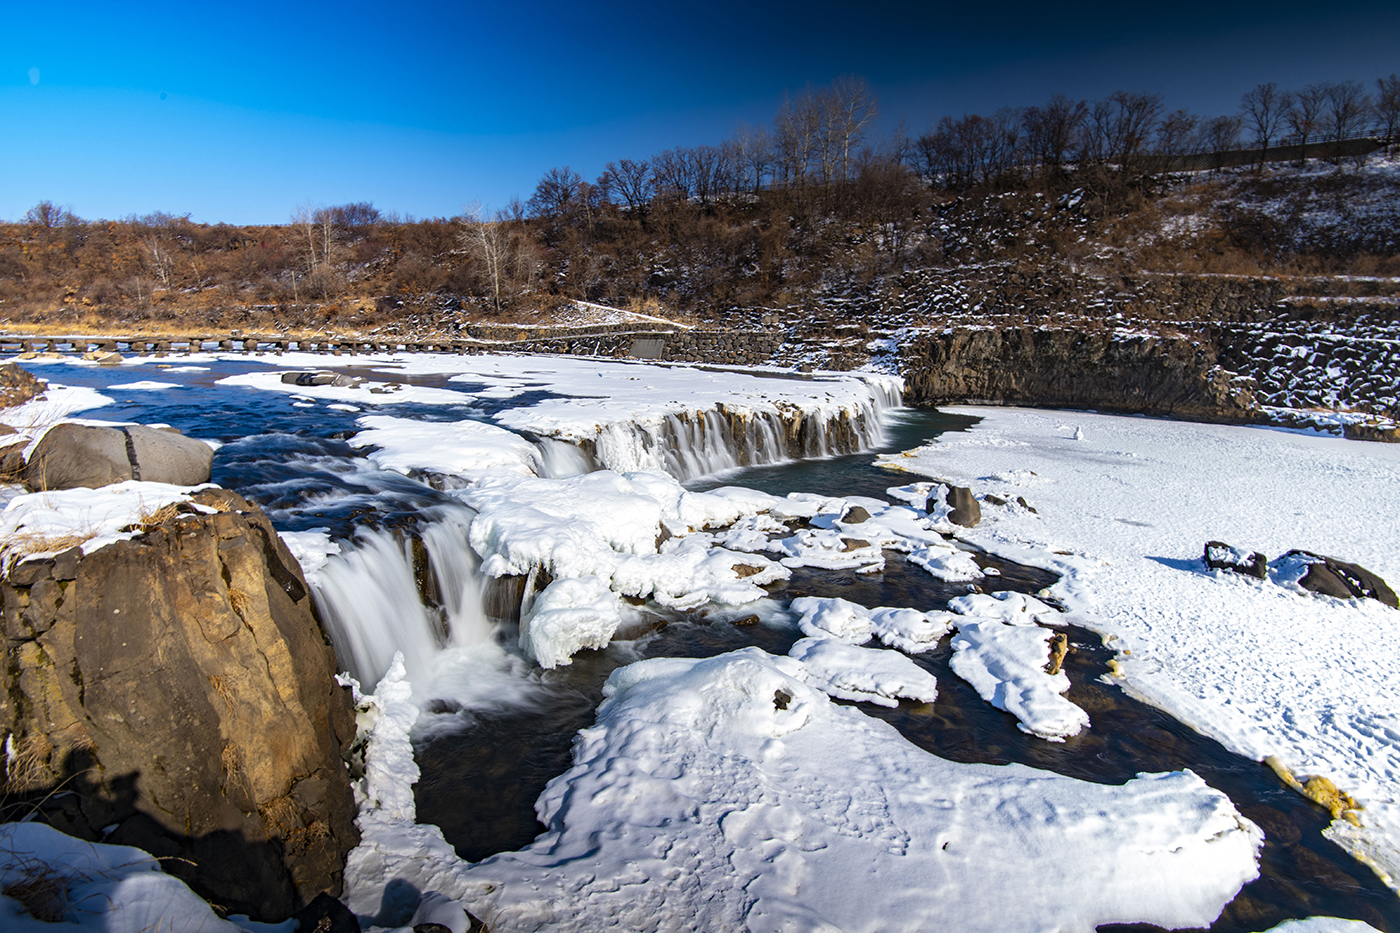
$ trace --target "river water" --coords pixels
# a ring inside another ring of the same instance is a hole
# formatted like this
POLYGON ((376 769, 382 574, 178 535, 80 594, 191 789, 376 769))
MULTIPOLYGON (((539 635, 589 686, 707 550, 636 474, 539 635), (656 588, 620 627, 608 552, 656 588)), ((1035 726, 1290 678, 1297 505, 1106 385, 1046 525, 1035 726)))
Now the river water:
MULTIPOLYGON (((282 532, 325 528, 361 562, 322 577, 318 601, 324 615, 359 614, 357 625, 373 629, 377 617, 389 648, 419 638, 441 650, 444 630, 462 651, 495 651, 491 702, 474 702, 471 690, 446 690, 430 700, 417 751, 423 776, 417 787, 419 818, 439 825, 459 854, 470 861, 525 846, 541 831, 532 806, 546 783, 569 767, 573 733, 591 723, 608 673, 641 657, 707 657, 752 644, 781 655, 800 637, 785 604, 798 595, 839 596, 864 605, 934 609, 969 591, 966 584, 944 584, 890 552, 882 574, 800 569, 756 607, 680 612, 649 604, 606 650, 580 652, 571 666, 543 672, 513 654, 519 618, 519 586, 482 580, 464 537, 471 510, 423 482, 375 467, 346 442, 363 413, 300 404, 290 395, 215 384, 223 376, 266 368, 260 361, 243 358, 151 371, 27 363, 40 378, 102 390, 119 402, 81 414, 95 419, 168 423, 191 435, 220 439, 212 478, 263 506, 282 532), (108 391, 109 387, 146 377, 179 384, 179 391, 108 391)), ((1111 653, 1093 632, 1070 628, 1069 698, 1091 714, 1093 728, 1063 743, 1047 742, 1019 731, 1013 718, 984 702, 949 668, 949 642, 914 660, 937 677, 940 694, 933 705, 904 701, 894 709, 858 704, 862 712, 893 724, 909 741, 936 755, 960 762, 1020 763, 1099 783, 1120 783, 1139 773, 1192 768, 1267 833, 1260 878, 1246 887, 1211 929, 1221 931, 1261 931, 1286 919, 1322 915, 1359 919, 1389 933, 1400 933, 1400 901, 1368 870, 1321 836, 1330 815, 1284 786, 1266 766, 1240 757, 1154 708, 1135 701, 1105 676, 1111 653)), ((692 490, 740 484, 780 495, 793 491, 880 498, 903 478, 874 467, 874 451, 853 455, 749 468, 691 481, 692 490)), ((884 451, 912 448, 945 431, 963 430, 975 419, 901 409, 887 415, 884 451)), ((392 415, 431 421, 484 420, 501 406, 533 403, 540 394, 486 404, 464 393, 461 405, 393 405, 392 415)), ((978 554, 978 563, 1001 570, 999 588, 1034 593, 1055 582, 1053 574, 978 554)), ((421 376, 403 381, 450 388, 443 377, 421 376)), ((343 659, 355 650, 333 633, 343 659)))

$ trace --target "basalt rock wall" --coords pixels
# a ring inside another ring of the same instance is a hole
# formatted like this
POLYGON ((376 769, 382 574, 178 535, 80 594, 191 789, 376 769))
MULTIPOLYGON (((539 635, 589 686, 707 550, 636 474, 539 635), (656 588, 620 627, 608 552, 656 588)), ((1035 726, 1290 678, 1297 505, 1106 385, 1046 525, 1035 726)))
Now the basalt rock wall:
POLYGON ((76 547, 54 558, 15 563, 0 582, 4 654, 0 674, 0 730, 6 750, 0 774, 9 819, 30 810, 70 835, 145 848, 213 904, 260 919, 281 920, 322 891, 339 894, 345 854, 356 843, 355 810, 343 753, 355 736, 352 703, 335 681, 336 659, 317 618, 301 570, 262 512, 231 492, 209 489, 195 499, 217 512, 171 516, 136 537, 82 554, 76 547))
POLYGON ((1209 421, 1247 421, 1257 418, 1257 409, 1248 385, 1218 367, 1213 347, 1184 337, 1121 336, 1111 332, 1087 333, 1072 329, 1027 328, 953 328, 920 336, 904 347, 902 367, 908 404, 927 405, 974 402, 1014 405, 1087 408, 1128 413, 1143 413, 1209 421))

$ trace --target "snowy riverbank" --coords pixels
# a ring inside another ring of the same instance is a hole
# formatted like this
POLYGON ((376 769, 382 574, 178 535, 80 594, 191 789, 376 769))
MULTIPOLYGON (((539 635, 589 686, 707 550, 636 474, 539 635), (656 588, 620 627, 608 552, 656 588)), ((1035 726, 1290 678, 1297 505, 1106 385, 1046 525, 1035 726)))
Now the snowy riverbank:
POLYGON ((983 505, 983 522, 962 537, 1011 559, 1055 569, 1065 575, 1052 592, 1066 603, 1074 622, 1115 636, 1129 690, 1253 759, 1276 755, 1296 774, 1324 774, 1364 805, 1359 828, 1338 820, 1330 834, 1350 852, 1372 863, 1392 887, 1400 877, 1400 703, 1400 614, 1372 600, 1344 601, 1308 594, 1286 586, 1206 570, 1199 559, 1206 540, 1221 540, 1274 557, 1300 547, 1358 563, 1394 584, 1400 581, 1400 448, 1279 431, 1069 412, 963 407, 947 410, 984 419, 967 432, 945 435, 916 451, 882 457, 891 468, 943 479, 1008 500, 1009 506, 983 505), (1021 496, 1035 511, 1014 504, 1021 496))

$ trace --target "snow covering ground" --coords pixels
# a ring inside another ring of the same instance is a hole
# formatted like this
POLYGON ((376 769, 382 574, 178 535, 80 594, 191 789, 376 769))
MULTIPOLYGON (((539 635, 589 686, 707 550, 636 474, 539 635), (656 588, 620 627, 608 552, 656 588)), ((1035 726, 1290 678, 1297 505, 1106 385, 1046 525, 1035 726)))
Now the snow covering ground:
POLYGON ((1306 593, 1276 578, 1262 581, 1205 569, 1201 557, 1205 541, 1218 540, 1275 557, 1298 547, 1361 564, 1395 585, 1400 582, 1400 447, 1265 430, 1080 413, 968 407, 949 410, 984 419, 967 432, 944 435, 922 449, 881 458, 891 468, 943 479, 1009 501, 1005 507, 982 501, 983 521, 964 538, 1015 561, 1053 568, 1064 575, 1051 592, 1070 610, 1066 620, 1110 634, 1129 690, 1256 761, 1275 754, 1298 775, 1325 775, 1363 804, 1358 827, 1339 819, 1328 834, 1395 886, 1400 874, 1400 670, 1400 614, 1373 600, 1339 600, 1306 593), (1014 504, 1021 496, 1036 512, 1014 504))
POLYGON ((289 924, 274 925, 251 922, 241 916, 225 920, 178 879, 164 873, 158 860, 141 849, 80 841, 39 823, 0 824, 0 892, 0 927, 8 933, 49 933, 61 922, 64 930, 89 930, 98 933, 194 933, 290 933, 289 924))

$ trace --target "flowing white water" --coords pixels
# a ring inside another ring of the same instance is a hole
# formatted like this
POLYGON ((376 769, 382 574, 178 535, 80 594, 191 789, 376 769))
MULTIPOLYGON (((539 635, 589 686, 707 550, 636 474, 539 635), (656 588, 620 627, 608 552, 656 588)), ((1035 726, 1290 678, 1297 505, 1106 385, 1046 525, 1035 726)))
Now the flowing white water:
POLYGON ((602 467, 620 472, 659 468, 684 481, 745 466, 770 464, 796 459, 822 458, 878 446, 884 439, 883 414, 902 405, 898 386, 888 381, 870 381, 869 398, 852 407, 779 411, 714 409, 669 415, 653 423, 615 422, 600 426, 595 444, 597 459, 602 467))
POLYGON ((442 654, 448 648, 467 649, 491 643, 493 628, 482 607, 479 561, 466 540, 473 512, 466 508, 434 508, 433 520, 421 525, 420 539, 430 577, 432 592, 426 600, 415 567, 413 539, 388 530, 360 528, 352 541, 341 542, 341 553, 331 556, 311 579, 313 593, 341 663, 363 684, 375 684, 389 668, 396 652, 401 652, 416 695, 426 696, 434 681, 442 654))
MULTIPOLYGON (((389 668, 396 652, 402 652, 417 702, 438 698, 494 702, 512 691, 498 682, 494 690, 486 686, 495 674, 514 674, 516 693, 525 688, 518 676, 525 663, 500 647, 482 601, 484 581, 467 535, 475 513, 467 508, 435 506, 419 512, 417 566, 414 537, 389 530, 360 528, 310 577, 317 602, 342 664, 365 685, 376 683, 389 668)), ((882 414, 901 403, 897 388, 888 382, 870 381, 868 398, 859 404, 802 411, 708 410, 666 417, 655 423, 613 423, 602 426, 592 449, 549 436, 535 440, 541 473, 548 478, 565 478, 605 467, 619 472, 659 468, 682 480, 750 465, 775 463, 798 458, 818 458, 877 446, 884 438, 882 414)), ((436 474, 434 482, 448 488, 473 482, 473 477, 436 474)), ((532 599, 534 586, 525 586, 525 601, 532 599)))

